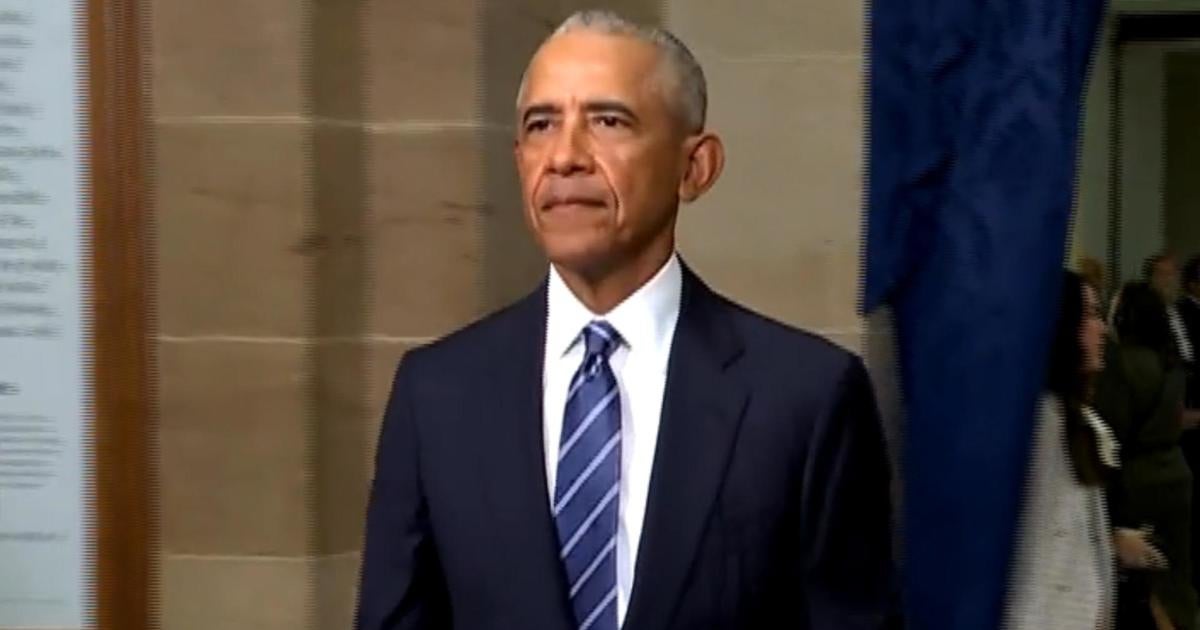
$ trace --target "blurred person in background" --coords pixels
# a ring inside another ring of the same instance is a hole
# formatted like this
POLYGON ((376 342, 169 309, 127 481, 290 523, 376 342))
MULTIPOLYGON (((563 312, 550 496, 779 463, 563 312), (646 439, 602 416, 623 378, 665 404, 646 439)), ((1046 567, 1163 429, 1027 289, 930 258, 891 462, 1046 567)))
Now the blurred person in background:
POLYGON ((1106 328, 1096 290, 1078 274, 1066 272, 1063 280, 1058 317, 1049 360, 1046 388, 1039 405, 1017 546, 1005 627, 1009 630, 1094 630, 1112 628, 1115 611, 1114 543, 1130 558, 1152 562, 1162 559, 1138 531, 1121 532, 1114 537, 1105 508, 1104 487, 1107 474, 1119 467, 1119 446, 1109 426, 1087 405, 1091 382, 1103 367, 1106 328))
POLYGON ((1200 359, 1197 355, 1200 348, 1200 254, 1188 260, 1183 269, 1180 282, 1184 294, 1179 298, 1176 308, 1182 319, 1192 351, 1191 364, 1193 368, 1200 363, 1200 359))
POLYGON ((1119 327, 1117 324, 1117 318, 1120 308, 1125 290, 1140 283, 1127 283, 1115 289, 1109 301, 1107 317, 1108 329, 1109 336, 1114 340, 1119 339, 1119 327))
POLYGON ((1120 628, 1173 628, 1179 630, 1194 630, 1197 626, 1197 599, 1191 581, 1191 518, 1192 476, 1181 449, 1184 402, 1184 371, 1174 346, 1163 295, 1153 283, 1130 283, 1122 289, 1116 318, 1120 345, 1100 377, 1095 392, 1096 408, 1113 429, 1122 447, 1122 467, 1109 486, 1109 505, 1113 525, 1133 529, 1146 528, 1153 532, 1153 541, 1166 557, 1167 569, 1163 571, 1134 571, 1123 574, 1118 613, 1120 628))
POLYGON ((1090 256, 1081 256, 1078 261, 1078 272, 1083 281, 1093 288, 1097 296, 1102 313, 1109 302, 1109 291, 1106 283, 1103 265, 1100 260, 1090 256))
POLYGON ((1168 254, 1161 254, 1147 259, 1144 269, 1146 280, 1161 300, 1166 313, 1170 334, 1170 351, 1174 353, 1183 364, 1186 371, 1195 361, 1196 349, 1189 336, 1185 322, 1180 310, 1180 274, 1174 257, 1168 254))
MULTIPOLYGON (((1200 307, 1200 254, 1189 259, 1183 268, 1181 279, 1183 294, 1178 300, 1177 307, 1192 353, 1191 360, 1184 363, 1187 372, 1185 432, 1183 440, 1184 452, 1192 471, 1194 480, 1200 473, 1200 430, 1197 426, 1200 422, 1200 356, 1200 307)), ((1200 527, 1193 527, 1192 551, 1193 565, 1193 587, 1200 593, 1200 527)), ((1200 484, 1193 482, 1193 506, 1200 505, 1200 484)))
MULTIPOLYGON (((1197 376, 1197 366, 1200 366, 1200 254, 1188 260, 1183 269, 1180 281, 1183 292, 1176 305, 1176 309, 1180 316, 1192 352, 1188 366, 1191 370, 1191 376, 1197 376)), ((1194 387, 1189 390, 1189 407, 1200 407, 1197 397, 1200 393, 1193 388, 1198 384, 1194 381, 1188 384, 1194 387)))

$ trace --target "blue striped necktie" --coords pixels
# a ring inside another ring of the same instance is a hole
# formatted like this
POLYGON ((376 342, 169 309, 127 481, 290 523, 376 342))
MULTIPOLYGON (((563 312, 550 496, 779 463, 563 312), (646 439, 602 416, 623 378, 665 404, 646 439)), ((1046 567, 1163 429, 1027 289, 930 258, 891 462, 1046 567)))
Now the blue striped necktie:
POLYGON ((622 341, 615 329, 606 322, 594 321, 585 328, 582 334, 586 350, 582 364, 572 379, 567 398, 560 444, 553 509, 570 596, 578 630, 617 630, 616 546, 618 523, 620 458, 620 397, 617 381, 607 360, 622 341))

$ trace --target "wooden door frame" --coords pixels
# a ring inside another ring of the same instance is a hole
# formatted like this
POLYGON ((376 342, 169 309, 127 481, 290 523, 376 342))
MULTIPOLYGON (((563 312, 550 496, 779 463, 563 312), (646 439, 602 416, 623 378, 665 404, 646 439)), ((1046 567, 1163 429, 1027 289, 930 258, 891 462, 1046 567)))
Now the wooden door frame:
POLYGON ((90 261, 90 316, 92 420, 92 481, 94 628, 101 630, 147 630, 156 624, 157 513, 152 509, 157 488, 154 449, 157 432, 154 409, 153 234, 148 172, 150 162, 147 42, 148 13, 139 0, 86 0, 86 19, 82 21, 87 73, 82 79, 88 105, 86 138, 88 161, 85 186, 88 214, 90 261))

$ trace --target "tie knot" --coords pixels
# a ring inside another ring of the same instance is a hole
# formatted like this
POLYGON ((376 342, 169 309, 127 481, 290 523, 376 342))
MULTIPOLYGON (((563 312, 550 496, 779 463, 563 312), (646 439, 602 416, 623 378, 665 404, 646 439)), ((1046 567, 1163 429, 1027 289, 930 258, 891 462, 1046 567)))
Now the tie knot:
POLYGON ((583 335, 587 358, 599 356, 607 360, 616 349, 621 341, 619 334, 608 322, 596 320, 590 323, 583 330, 583 335))

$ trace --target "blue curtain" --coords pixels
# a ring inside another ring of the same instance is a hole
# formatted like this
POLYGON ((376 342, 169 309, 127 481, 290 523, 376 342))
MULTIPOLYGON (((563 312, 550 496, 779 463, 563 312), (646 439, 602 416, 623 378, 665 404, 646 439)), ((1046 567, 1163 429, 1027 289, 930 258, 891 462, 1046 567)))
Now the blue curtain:
POLYGON ((893 309, 905 413, 903 530, 904 597, 908 628, 982 630, 999 627, 1037 396, 1042 388, 1068 230, 1085 78, 1103 10, 1103 0, 875 0, 870 10, 869 175, 865 312, 887 302, 893 309))

